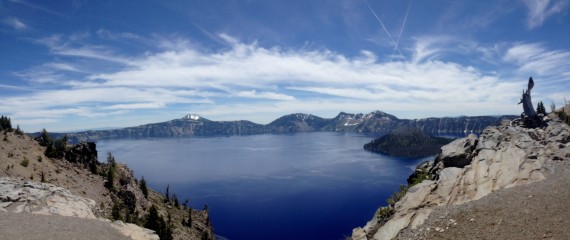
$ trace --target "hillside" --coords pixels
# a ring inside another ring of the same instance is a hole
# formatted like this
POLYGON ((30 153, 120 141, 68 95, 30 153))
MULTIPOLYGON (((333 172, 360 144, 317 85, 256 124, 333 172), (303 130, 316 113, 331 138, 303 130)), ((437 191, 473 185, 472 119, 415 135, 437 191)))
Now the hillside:
MULTIPOLYGON (((498 125, 502 120, 513 120, 517 116, 484 116, 431 118, 410 120, 406 119, 400 119, 392 115, 379 111, 366 114, 353 114, 341 112, 336 117, 328 119, 308 114, 299 113, 283 116, 265 125, 259 124, 244 120, 232 121, 213 121, 194 114, 189 114, 181 118, 159 123, 152 123, 139 126, 116 129, 86 131, 67 134, 71 142, 90 141, 95 141, 99 139, 122 138, 148 138, 171 137, 216 136, 250 135, 257 134, 274 133, 278 134, 287 133, 320 131, 353 132, 371 134, 381 134, 388 133, 400 127, 415 127, 429 133, 467 133, 471 132, 480 133, 486 126, 498 125)), ((63 133, 53 133, 53 137, 63 137, 63 133)))
POLYGON ((2 202, 0 211, 5 210, 12 212, 29 212, 39 214, 53 214, 67 216, 81 216, 88 219, 107 219, 122 220, 109 225, 127 235, 132 235, 134 229, 139 232, 144 230, 136 225, 143 226, 147 222, 152 206, 156 208, 158 214, 166 223, 170 214, 171 229, 174 239, 200 239, 204 236, 213 240, 213 231, 209 221, 208 212, 204 210, 189 209, 181 204, 176 205, 174 200, 166 201, 165 196, 151 189, 148 190, 148 197, 144 196, 140 183, 134 176, 133 172, 126 165, 113 161, 109 163, 96 163, 97 155, 95 143, 83 143, 76 145, 65 144, 64 158, 50 158, 46 156, 46 148, 27 135, 20 135, 13 132, 0 131, 0 198, 2 202), (190 211, 192 222, 190 226, 183 226, 181 222, 189 217, 190 211), (108 180, 110 171, 113 175, 112 184, 108 180), (125 224, 121 222, 129 222, 135 224, 125 224), (48 192, 40 194, 43 190, 48 192), (95 165, 89 165, 94 161, 95 165), (78 210, 73 206, 79 206, 78 210), (16 195, 20 197, 10 197, 16 195))
POLYGON ((560 189, 567 189, 570 155, 570 127, 564 123, 554 113, 544 118, 546 122, 543 128, 527 128, 513 122, 494 127, 487 127, 479 137, 472 135, 455 141, 442 147, 442 151, 434 160, 420 164, 408 180, 409 186, 402 186, 402 191, 393 195, 388 201, 388 206, 379 208, 371 220, 364 227, 353 229, 352 240, 375 239, 480 239, 528 239, 545 238, 568 239, 564 223, 570 216, 570 212, 566 211, 568 191, 560 189), (537 202, 531 199, 538 199, 545 202, 537 202))
POLYGON ((424 157, 436 155, 440 152, 440 148, 444 145, 449 143, 453 140, 451 139, 431 136, 421 129, 410 127, 402 127, 388 134, 374 140, 362 146, 365 150, 390 155, 400 157, 424 157))

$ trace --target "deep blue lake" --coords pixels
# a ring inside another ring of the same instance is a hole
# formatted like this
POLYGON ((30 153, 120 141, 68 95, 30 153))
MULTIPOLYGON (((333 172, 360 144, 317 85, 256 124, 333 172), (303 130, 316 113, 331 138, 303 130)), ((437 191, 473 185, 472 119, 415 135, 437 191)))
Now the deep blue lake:
POLYGON ((369 136, 329 132, 315 132, 286 135, 267 134, 263 135, 202 138, 170 138, 150 139, 98 140, 99 161, 106 162, 106 153, 111 152, 118 162, 125 163, 134 171, 137 178, 144 176, 150 187, 163 193, 169 183, 171 193, 176 193, 181 201, 188 197, 192 207, 202 209, 207 202, 215 234, 228 239, 342 239, 351 234, 352 228, 364 225, 372 216, 377 208, 386 204, 385 200, 402 185, 417 163, 432 158, 412 159, 391 157, 364 151, 361 146, 373 139, 369 136))

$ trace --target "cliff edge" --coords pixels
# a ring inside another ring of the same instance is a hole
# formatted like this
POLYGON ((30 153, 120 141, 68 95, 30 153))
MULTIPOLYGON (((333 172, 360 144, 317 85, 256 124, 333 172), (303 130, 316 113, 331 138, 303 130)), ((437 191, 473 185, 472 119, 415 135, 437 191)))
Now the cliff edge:
MULTIPOLYGON (((523 193, 527 187, 547 179, 551 181, 565 175, 560 173, 568 170, 570 157, 570 127, 553 115, 544 118, 546 124, 540 128, 526 128, 512 122, 493 127, 487 127, 479 137, 472 135, 462 139, 458 139, 443 147, 441 153, 437 155, 434 161, 427 162, 419 165, 408 181, 412 187, 402 189, 404 192, 390 206, 379 209, 371 220, 364 227, 353 229, 352 240, 374 239, 415 238, 445 238, 441 234, 451 227, 458 226, 456 220, 442 213, 470 203, 472 207, 484 202, 482 198, 489 199, 517 187, 516 193, 523 193), (438 216, 448 222, 435 228, 433 216, 438 216), (426 221, 433 225, 424 226, 426 221)), ((541 196, 558 193, 544 189, 536 189, 541 196)), ((519 224, 520 232, 524 232, 525 224, 519 224)), ((492 216, 495 212, 487 212, 483 215, 492 216)), ((477 235, 482 229, 472 232, 477 235)), ((484 205, 481 209, 485 209, 490 206, 484 205)), ((503 204, 514 205, 505 201, 503 204)), ((523 198, 517 194, 516 198, 523 198)), ((529 214, 527 221, 533 214, 529 214)), ((470 222, 476 221, 468 218, 470 222)), ((531 220, 526 224, 532 224, 531 220)))

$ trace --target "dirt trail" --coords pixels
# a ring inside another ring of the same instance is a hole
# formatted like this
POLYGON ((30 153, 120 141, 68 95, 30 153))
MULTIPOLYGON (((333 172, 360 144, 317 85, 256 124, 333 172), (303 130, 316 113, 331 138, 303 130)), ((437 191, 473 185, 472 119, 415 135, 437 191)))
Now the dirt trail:
POLYGON ((545 180, 536 183, 500 190, 478 200, 458 206, 438 208, 431 214, 426 222, 416 230, 406 229, 399 234, 397 239, 570 239, 570 162, 555 162, 552 168, 553 173, 545 180))
POLYGON ((41 215, 26 213, 18 213, 0 212, 0 240, 36 240, 67 239, 102 240, 126 240, 130 239, 111 227, 108 223, 93 219, 84 219, 73 217, 67 217, 56 215, 41 215))

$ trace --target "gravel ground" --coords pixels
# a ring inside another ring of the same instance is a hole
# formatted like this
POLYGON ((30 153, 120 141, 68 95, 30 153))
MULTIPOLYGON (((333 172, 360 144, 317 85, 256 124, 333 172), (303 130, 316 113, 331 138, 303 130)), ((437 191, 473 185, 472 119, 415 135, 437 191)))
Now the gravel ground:
POLYGON ((400 233, 397 239, 570 239, 570 162, 555 162, 552 169, 556 169, 548 179, 536 183, 500 190, 478 200, 458 206, 439 208, 434 211, 426 222, 416 230, 406 229, 400 233))
POLYGON ((73 217, 67 217, 56 215, 49 216, 25 213, 9 213, 0 211, 0 240, 42 240, 61 239, 102 240, 117 240, 130 239, 111 227, 109 224, 98 220, 92 220, 73 217))

